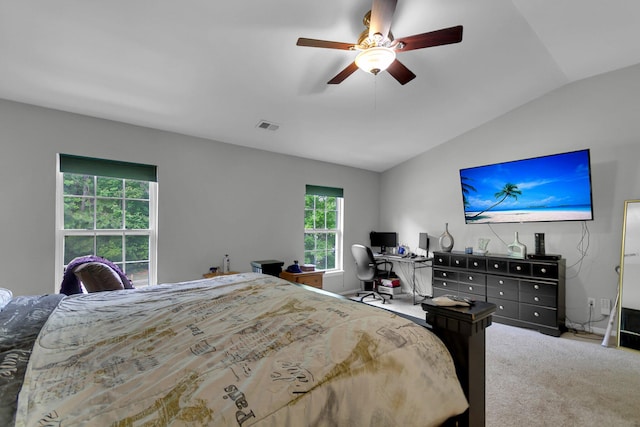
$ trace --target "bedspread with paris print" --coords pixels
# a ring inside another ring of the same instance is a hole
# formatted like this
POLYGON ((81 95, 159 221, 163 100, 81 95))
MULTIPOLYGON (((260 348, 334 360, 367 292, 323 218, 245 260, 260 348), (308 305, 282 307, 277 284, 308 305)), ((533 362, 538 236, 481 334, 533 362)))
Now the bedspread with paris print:
POLYGON ((64 298, 48 319, 35 343, 19 397, 16 425, 185 426, 309 426, 313 425, 356 426, 438 425, 467 408, 467 402, 458 381, 451 356, 440 340, 425 328, 385 310, 303 288, 272 276, 249 273, 196 281, 161 285, 140 289, 77 295, 64 298))

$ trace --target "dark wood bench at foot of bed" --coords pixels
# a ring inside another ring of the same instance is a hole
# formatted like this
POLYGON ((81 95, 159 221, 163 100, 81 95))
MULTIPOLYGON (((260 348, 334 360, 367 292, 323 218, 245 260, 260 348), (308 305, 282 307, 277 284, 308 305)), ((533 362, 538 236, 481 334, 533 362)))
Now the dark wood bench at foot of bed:
POLYGON ((466 427, 464 426, 481 427, 485 426, 485 328, 491 325, 492 315, 496 308, 495 304, 483 302, 476 302, 472 307, 450 307, 438 306, 427 300, 421 304, 426 313, 426 321, 433 331, 446 345, 454 360, 458 377, 469 403, 469 409, 459 416, 452 419, 444 425, 466 427))

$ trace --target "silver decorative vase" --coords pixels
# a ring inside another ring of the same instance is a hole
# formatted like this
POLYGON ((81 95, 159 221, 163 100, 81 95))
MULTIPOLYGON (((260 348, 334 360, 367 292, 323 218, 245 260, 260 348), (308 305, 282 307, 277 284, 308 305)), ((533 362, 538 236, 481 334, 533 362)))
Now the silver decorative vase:
POLYGON ((453 236, 449 233, 448 228, 448 223, 445 224, 445 229, 444 233, 440 236, 438 241, 439 243, 440 250, 444 252, 451 252, 452 249, 454 245, 454 240, 453 236))
POLYGON ((526 246, 520 242, 519 243, 518 236, 518 232, 515 231, 514 242, 507 246, 509 256, 515 258, 523 259, 526 258, 526 246))

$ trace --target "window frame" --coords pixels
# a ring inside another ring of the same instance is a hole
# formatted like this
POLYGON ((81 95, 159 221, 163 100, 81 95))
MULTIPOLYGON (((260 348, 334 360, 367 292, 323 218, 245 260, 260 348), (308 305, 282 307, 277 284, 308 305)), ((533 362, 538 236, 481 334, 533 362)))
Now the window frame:
MULTIPOLYGON (((304 241, 304 237, 308 234, 325 234, 335 233, 335 266, 332 268, 324 269, 316 267, 317 271, 324 271, 325 273, 342 271, 344 263, 343 255, 344 227, 344 198, 342 189, 327 187, 323 187, 307 185, 305 193, 304 216, 306 218, 306 199, 308 196, 325 197, 336 197, 336 229, 322 228, 307 228, 305 223, 303 238, 303 258, 306 259, 307 250, 304 241)), ((314 212, 317 211, 314 198, 314 212)))
MULTIPOLYGON (((148 286, 157 285, 157 223, 158 205, 157 201, 158 185, 156 181, 133 178, 128 178, 120 176, 111 178, 135 180, 149 182, 149 229, 65 229, 64 218, 64 173, 61 169, 61 154, 57 154, 56 171, 55 227, 56 231, 55 240, 55 291, 57 292, 64 275, 65 266, 64 259, 65 236, 89 236, 93 237, 102 236, 147 236, 149 240, 149 248, 148 261, 149 265, 148 280, 148 286)), ((136 199, 127 199, 124 191, 121 196, 115 198, 123 201, 136 199)), ((124 267, 126 263, 126 253, 123 252, 123 260, 119 263, 124 267)), ((90 173, 82 173, 96 177, 104 177, 104 175, 94 175, 90 173)), ((103 159, 94 159, 98 162, 103 159)))

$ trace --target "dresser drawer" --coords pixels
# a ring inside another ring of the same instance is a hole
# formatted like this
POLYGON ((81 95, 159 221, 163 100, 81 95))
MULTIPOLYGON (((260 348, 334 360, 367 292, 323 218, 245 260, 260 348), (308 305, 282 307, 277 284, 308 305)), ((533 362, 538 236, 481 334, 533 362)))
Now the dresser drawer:
POLYGON ((322 289, 323 285, 323 272, 319 272, 293 273, 282 271, 279 276, 284 279, 296 283, 303 284, 317 288, 322 289))
POLYGON ((526 322, 534 323, 552 327, 557 327, 557 310, 551 308, 521 303, 519 305, 519 319, 526 322))
POLYGON ((549 295, 536 294, 520 293, 520 302, 550 307, 555 308, 556 306, 556 298, 554 294, 553 296, 549 295))
POLYGON ((480 284, 458 283, 458 293, 472 294, 477 296, 481 296, 484 301, 486 293, 486 287, 484 284, 480 284))
POLYGON ((433 281, 433 285, 434 291, 435 293, 435 288, 438 288, 443 290, 449 293, 456 293, 458 289, 458 283, 454 281, 452 281, 441 279, 434 278, 433 281))
POLYGON ((450 259, 450 265, 451 267, 462 268, 467 268, 467 257, 463 255, 452 255, 450 259))
POLYGON ((531 263, 527 262, 509 261, 509 274, 529 276, 531 275, 531 263))
POLYGON ((322 276, 318 275, 315 275, 302 278, 304 277, 299 277, 297 281, 299 283, 306 284, 306 285, 322 289, 323 281, 323 280, 322 276))
POLYGON ((519 286, 521 294, 529 294, 536 295, 553 296, 555 299, 557 292, 557 287, 555 284, 545 283, 533 281, 521 280, 519 286))
POLYGON ((453 281, 457 281, 458 279, 458 275, 459 273, 455 271, 445 270, 435 269, 433 272, 433 277, 436 278, 448 280, 453 281))
POLYGON ((558 279, 558 264, 540 263, 532 263, 532 270, 533 276, 544 278, 553 279, 558 279))
POLYGON ((494 272, 503 273, 507 273, 508 271, 508 261, 504 259, 495 259, 489 258, 487 261, 487 271, 494 272))
POLYGON ((496 286, 487 286, 487 294, 488 298, 495 298, 511 300, 516 301, 518 300, 518 287, 511 285, 500 285, 496 286))
POLYGON ((448 255, 439 253, 435 255, 434 254, 433 265, 436 266, 449 266, 450 264, 450 255, 448 255))
POLYGON ((498 316, 507 317, 513 319, 518 319, 518 311, 519 305, 517 301, 510 301, 497 298, 492 298, 488 297, 487 301, 496 305, 496 310, 494 315, 498 316))
POLYGON ((470 271, 463 272, 459 272, 458 277, 458 282, 479 285, 485 285, 485 281, 486 275, 481 273, 478 273, 470 271))
POLYGON ((469 257, 468 260, 467 267, 472 270, 485 271, 486 271, 487 261, 488 260, 484 257, 469 257))
POLYGON ((487 279, 486 280, 487 286, 494 287, 503 287, 507 286, 510 287, 514 287, 517 289, 520 280, 516 279, 502 276, 487 275, 487 279))

